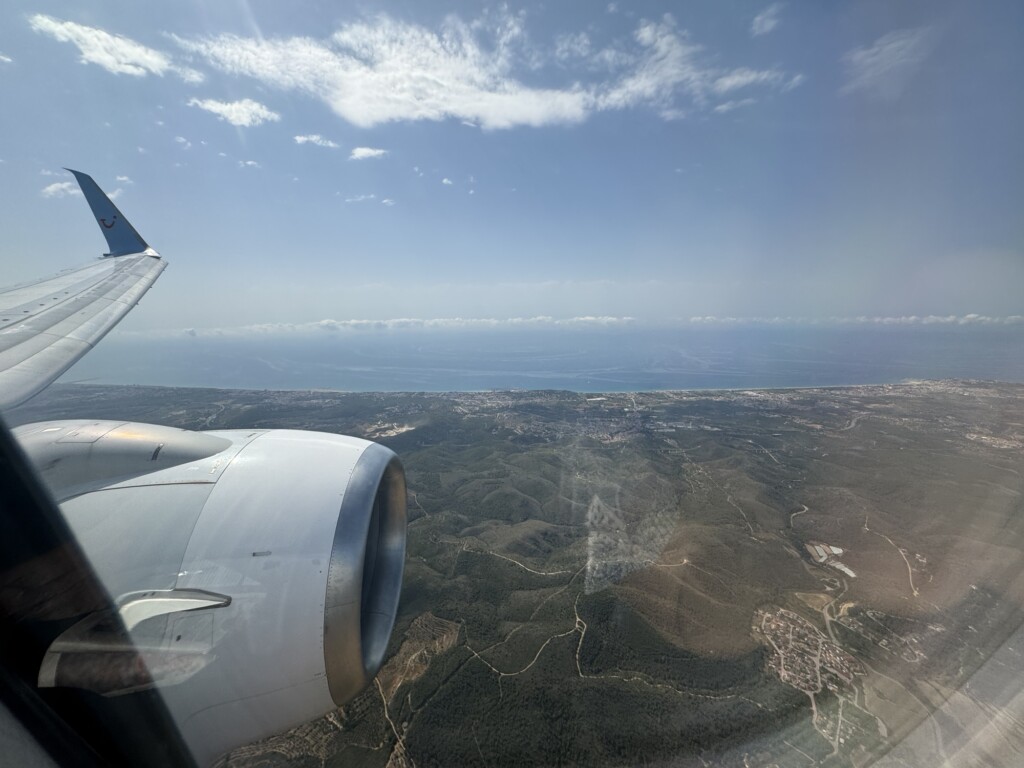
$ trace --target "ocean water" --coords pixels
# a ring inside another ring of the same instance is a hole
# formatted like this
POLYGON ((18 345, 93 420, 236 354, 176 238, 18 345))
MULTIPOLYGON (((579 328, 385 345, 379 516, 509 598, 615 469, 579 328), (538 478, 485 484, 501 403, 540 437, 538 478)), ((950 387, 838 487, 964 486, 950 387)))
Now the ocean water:
POLYGON ((821 328, 811 327, 695 328, 567 328, 471 330, 414 329, 323 331, 321 335, 248 337, 188 336, 149 339, 128 335, 108 337, 65 376, 64 381, 258 389, 330 389, 356 391, 467 391, 497 389, 558 389, 587 392, 692 389, 800 387, 901 382, 908 379, 967 378, 1024 382, 1024 327, 821 328))

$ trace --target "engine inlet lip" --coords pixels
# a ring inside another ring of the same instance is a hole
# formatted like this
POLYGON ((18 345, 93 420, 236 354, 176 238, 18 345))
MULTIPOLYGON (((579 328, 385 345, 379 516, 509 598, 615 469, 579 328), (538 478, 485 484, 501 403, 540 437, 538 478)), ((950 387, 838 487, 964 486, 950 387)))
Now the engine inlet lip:
POLYGON ((340 707, 368 684, 382 664, 396 617, 404 569, 407 513, 404 469, 396 454, 382 445, 370 443, 354 466, 341 504, 330 557, 325 597, 323 643, 326 674, 332 700, 340 707), (374 552, 366 551, 375 543, 374 552))

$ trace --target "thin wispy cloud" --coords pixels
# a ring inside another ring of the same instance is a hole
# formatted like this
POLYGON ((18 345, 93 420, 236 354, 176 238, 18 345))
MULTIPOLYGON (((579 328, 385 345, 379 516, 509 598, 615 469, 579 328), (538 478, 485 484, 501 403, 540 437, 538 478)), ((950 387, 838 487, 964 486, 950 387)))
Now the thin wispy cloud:
POLYGON ((71 43, 79 49, 81 63, 98 65, 111 73, 143 77, 150 74, 160 76, 171 71, 187 83, 201 83, 204 79, 203 74, 194 69, 175 64, 167 54, 120 35, 110 33, 104 30, 54 18, 43 14, 36 14, 29 18, 29 25, 35 31, 46 35, 60 42, 71 43))
POLYGON ((712 90, 717 94, 722 94, 756 85, 781 85, 784 81, 785 75, 777 70, 755 70, 743 67, 735 69, 716 78, 712 84, 712 90))
POLYGON ((134 184, 133 180, 129 177, 125 175, 116 176, 116 181, 127 184, 134 184))
POLYGON ((10 57, 3 54, 0 54, 0 63, 6 64, 7 63, 12 63, 13 59, 10 57))
POLYGON ((634 42, 639 49, 636 53, 620 53, 608 62, 611 68, 626 70, 595 96, 598 109, 620 110, 648 104, 663 108, 671 108, 678 93, 687 95, 696 102, 703 102, 707 84, 707 73, 698 60, 700 46, 690 43, 687 36, 679 34, 670 16, 660 23, 643 22, 633 34, 634 42))
POLYGON ((337 143, 318 134, 310 134, 308 135, 300 135, 294 136, 294 140, 298 145, 309 144, 326 148, 335 149, 339 147, 337 143))
POLYGON ((203 99, 191 98, 187 104, 204 110, 216 115, 222 120, 239 127, 253 127, 269 121, 275 122, 280 120, 280 115, 262 104, 251 99, 244 99, 232 102, 224 102, 212 99, 203 99))
POLYGON ((693 325, 704 326, 745 326, 764 325, 787 326, 934 326, 1007 326, 1024 324, 1024 315, 991 316, 973 313, 964 315, 843 316, 822 317, 776 316, 767 317, 695 316, 683 321, 693 325))
POLYGON ((358 160, 385 157, 388 153, 388 151, 383 149, 366 147, 356 147, 351 152, 349 158, 351 160, 358 160))
POLYGON ((637 30, 634 37, 644 50, 644 54, 628 66, 627 73, 616 85, 600 96, 598 102, 602 107, 620 109, 647 104, 661 107, 661 116, 668 120, 683 118, 687 112, 677 106, 679 93, 689 96, 693 106, 699 109, 705 108, 711 97, 724 95, 740 89, 761 88, 787 90, 799 75, 790 76, 778 69, 758 70, 747 67, 725 68, 708 66, 704 61, 704 48, 690 41, 687 33, 679 31, 670 16, 657 23, 643 22, 637 30))
POLYGON ((843 56, 842 61, 845 69, 846 81, 842 89, 846 93, 862 92, 868 95, 891 101, 899 97, 930 54, 934 43, 934 33, 928 26, 891 32, 883 36, 870 46, 851 50, 843 56))
POLYGON ((226 74, 251 78, 269 87, 299 92, 322 101, 344 120, 364 128, 388 122, 455 119, 486 130, 582 122, 598 111, 648 107, 670 120, 708 106, 708 95, 745 87, 784 89, 793 77, 775 69, 764 71, 718 66, 718 58, 690 40, 670 16, 639 23, 632 35, 596 51, 586 33, 570 33, 557 39, 550 51, 539 51, 529 40, 523 16, 505 12, 466 22, 451 14, 436 30, 381 15, 367 21, 344 24, 329 38, 259 38, 225 34, 192 38, 173 37, 177 44, 226 74), (525 82, 545 60, 568 62, 561 71, 568 81, 560 86, 539 87, 525 82))
POLYGON ((190 149, 192 145, 190 141, 185 138, 181 136, 176 136, 174 140, 179 145, 184 149, 190 149))
POLYGON ((238 161, 239 168, 251 168, 258 169, 262 168, 261 164, 257 161, 251 160, 242 160, 238 161))
POLYGON ((367 332, 544 329, 643 328, 674 328, 692 330, 722 328, 773 327, 915 329, 954 329, 963 330, 1008 327, 1024 327, 1024 315, 993 316, 974 313, 963 315, 851 316, 816 317, 786 316, 697 316, 650 322, 630 315, 584 315, 561 317, 547 315, 496 317, 465 317, 365 319, 326 319, 309 322, 281 322, 199 328, 176 328, 142 331, 123 331, 120 335, 149 338, 179 338, 184 335, 193 337, 222 338, 320 336, 326 333, 367 332))
POLYGON ((750 32, 753 37, 765 35, 773 31, 779 25, 779 17, 783 6, 782 3, 772 3, 753 19, 750 32))
POLYGON ((173 329, 158 331, 122 332, 122 335, 132 335, 150 338, 157 337, 225 337, 229 338, 279 336, 320 335, 325 333, 418 330, 505 329, 540 328, 580 328, 629 326, 636 322, 635 318, 612 316, 583 316, 559 318, 548 316, 489 318, 457 317, 425 319, 421 318, 398 318, 378 320, 360 319, 337 320, 329 319, 303 323, 270 323, 228 327, 173 329))
POLYGON ((351 197, 345 198, 345 203, 357 203, 371 201, 376 199, 376 194, 371 193, 369 194, 364 194, 356 195, 351 197))
POLYGON ((555 48, 554 53, 557 60, 566 61, 576 59, 584 59, 592 53, 592 45, 589 37, 586 32, 577 32, 558 36, 555 41, 555 48))
POLYGON ((728 101, 717 105, 713 108, 714 112, 721 114, 727 113, 743 107, 753 105, 757 101, 752 98, 747 98, 745 99, 728 101))
POLYGON ((60 198, 73 195, 80 195, 81 191, 75 183, 67 181, 53 183, 45 187, 40 191, 43 198, 60 198))

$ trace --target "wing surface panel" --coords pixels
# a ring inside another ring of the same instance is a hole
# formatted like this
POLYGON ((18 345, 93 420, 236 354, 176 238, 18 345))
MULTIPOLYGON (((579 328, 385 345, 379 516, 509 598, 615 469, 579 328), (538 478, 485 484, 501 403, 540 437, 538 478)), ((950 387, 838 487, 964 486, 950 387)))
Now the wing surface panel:
POLYGON ((10 408, 32 397, 57 378, 90 349, 137 303, 166 266, 165 260, 146 254, 103 260, 31 285, 26 285, 0 293, 0 409, 10 408))
POLYGON ((90 349, 135 306, 166 266, 89 175, 72 170, 110 248, 107 257, 47 278, 0 290, 0 409, 7 409, 27 400, 49 385, 90 349))
POLYGON ((96 259, 82 266, 65 269, 47 278, 37 278, 28 282, 0 288, 0 306, 10 311, 23 305, 30 309, 37 302, 56 300, 69 294, 77 293, 109 274, 112 262, 106 259, 96 259))

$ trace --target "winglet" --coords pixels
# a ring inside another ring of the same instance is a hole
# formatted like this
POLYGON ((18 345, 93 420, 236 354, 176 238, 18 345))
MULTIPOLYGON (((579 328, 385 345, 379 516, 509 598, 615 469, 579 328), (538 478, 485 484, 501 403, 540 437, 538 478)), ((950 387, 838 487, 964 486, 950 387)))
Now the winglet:
POLYGON ((74 175, 79 184, 108 244, 110 251, 103 255, 113 257, 144 253, 159 257, 157 252, 150 247, 114 204, 89 175, 71 169, 64 168, 74 175))

